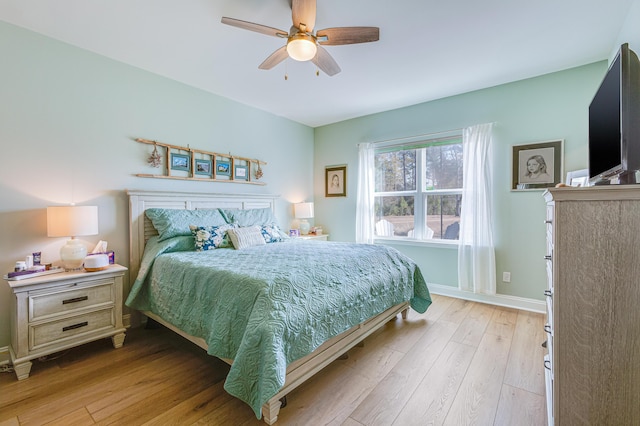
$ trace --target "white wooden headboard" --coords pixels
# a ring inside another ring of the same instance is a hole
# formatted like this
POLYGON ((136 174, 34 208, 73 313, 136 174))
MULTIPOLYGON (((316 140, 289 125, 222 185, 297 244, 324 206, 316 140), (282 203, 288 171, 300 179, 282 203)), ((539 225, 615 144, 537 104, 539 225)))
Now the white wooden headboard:
POLYGON ((140 263, 142 258, 146 241, 152 236, 158 234, 145 214, 145 210, 151 208, 188 209, 188 210, 221 208, 236 209, 271 208, 275 213, 275 204, 279 196, 270 194, 232 194, 177 192, 145 191, 131 190, 127 191, 129 199, 129 205, 130 257, 130 275, 132 282, 137 277, 140 263))

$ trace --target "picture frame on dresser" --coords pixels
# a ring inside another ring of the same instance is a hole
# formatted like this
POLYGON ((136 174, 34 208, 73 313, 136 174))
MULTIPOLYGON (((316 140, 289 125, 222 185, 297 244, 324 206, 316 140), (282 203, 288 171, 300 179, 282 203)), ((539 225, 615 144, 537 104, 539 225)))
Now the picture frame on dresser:
POLYGON ((543 190, 547 188, 554 187, 563 181, 563 149, 564 139, 553 140, 512 146, 512 170, 511 191, 534 190, 543 190))
POLYGON ((566 182, 565 183, 570 186, 575 187, 584 187, 589 186, 589 169, 582 169, 579 170, 567 172, 566 182))

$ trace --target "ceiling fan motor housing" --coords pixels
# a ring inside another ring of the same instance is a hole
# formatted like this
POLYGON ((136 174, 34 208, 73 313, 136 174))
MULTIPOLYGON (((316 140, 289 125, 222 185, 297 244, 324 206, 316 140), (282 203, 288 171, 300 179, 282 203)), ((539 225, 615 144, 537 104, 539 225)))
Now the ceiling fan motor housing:
POLYGON ((317 48, 316 39, 311 35, 300 32, 292 35, 288 38, 287 45, 287 52, 292 59, 299 61, 307 61, 313 59, 317 52, 317 48))

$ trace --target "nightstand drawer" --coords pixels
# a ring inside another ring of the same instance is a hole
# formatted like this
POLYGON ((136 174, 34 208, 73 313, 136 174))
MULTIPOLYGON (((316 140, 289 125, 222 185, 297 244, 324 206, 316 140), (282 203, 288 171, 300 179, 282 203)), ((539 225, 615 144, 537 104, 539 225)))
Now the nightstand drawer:
POLYGON ((71 287, 66 287, 66 289, 54 292, 35 294, 29 296, 29 322, 40 321, 61 314, 66 314, 78 310, 96 308, 113 305, 114 295, 114 279, 107 279, 96 282, 89 283, 79 283, 71 287))
POLYGON ((30 326, 31 329, 29 333, 30 338, 29 347, 30 350, 37 350, 49 344, 53 344, 60 345, 63 341, 103 330, 113 329, 115 326, 115 320, 114 309, 111 308, 59 320, 30 326))

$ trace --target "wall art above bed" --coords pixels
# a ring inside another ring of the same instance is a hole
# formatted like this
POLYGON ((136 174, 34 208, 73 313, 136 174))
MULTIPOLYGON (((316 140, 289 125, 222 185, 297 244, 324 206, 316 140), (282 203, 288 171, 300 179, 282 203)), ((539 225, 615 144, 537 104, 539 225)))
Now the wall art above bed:
POLYGON ((161 168, 163 173, 155 174, 135 174, 139 177, 171 179, 252 184, 257 185, 267 185, 259 180, 263 177, 262 165, 266 165, 266 162, 256 159, 196 149, 140 138, 136 138, 135 141, 145 144, 153 145, 153 150, 149 155, 147 163, 150 167, 161 168))

